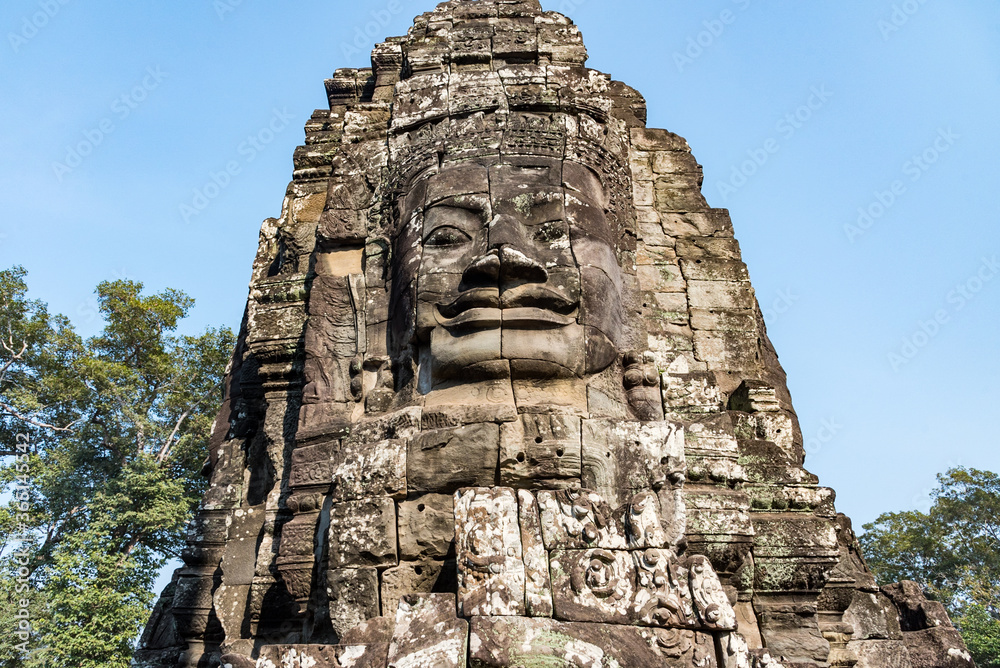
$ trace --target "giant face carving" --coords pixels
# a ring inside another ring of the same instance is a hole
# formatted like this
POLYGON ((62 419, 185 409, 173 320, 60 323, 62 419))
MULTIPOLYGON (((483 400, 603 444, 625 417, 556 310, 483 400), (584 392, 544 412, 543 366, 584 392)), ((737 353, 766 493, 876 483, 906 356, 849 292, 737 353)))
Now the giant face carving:
POLYGON ((532 157, 489 162, 462 162, 426 173, 401 208, 406 227, 401 248, 416 275, 416 337, 421 354, 422 373, 434 386, 443 382, 497 378, 532 379, 581 377, 606 369, 618 356, 614 338, 620 329, 620 273, 616 250, 616 233, 606 216, 607 196, 598 176, 583 165, 563 160, 532 157))

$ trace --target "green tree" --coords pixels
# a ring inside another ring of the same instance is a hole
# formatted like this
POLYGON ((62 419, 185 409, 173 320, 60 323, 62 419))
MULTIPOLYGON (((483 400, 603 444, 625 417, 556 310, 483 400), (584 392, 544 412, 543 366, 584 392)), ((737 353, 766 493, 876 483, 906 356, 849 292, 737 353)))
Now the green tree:
POLYGON ((45 304, 28 299, 23 268, 0 271, 0 445, 0 490, 12 496, 0 515, 0 619, 15 612, 27 592, 33 629, 32 654, 0 648, 0 667, 105 668, 127 666, 139 631, 150 611, 156 575, 169 558, 179 556, 185 527, 203 493, 206 482, 201 475, 213 418, 222 397, 222 379, 236 339, 229 329, 211 329, 197 336, 179 336, 175 332, 194 301, 174 289, 146 296, 141 283, 125 280, 101 283, 96 291, 104 326, 102 333, 84 341, 65 317, 49 315, 45 304), (29 564, 31 588, 25 593, 17 578, 23 560, 29 564))
POLYGON ((933 505, 927 513, 915 511, 883 514, 872 524, 865 525, 861 541, 869 565, 883 584, 911 579, 922 584, 930 597, 945 604, 966 641, 977 663, 983 668, 1000 667, 1000 476, 991 472, 957 467, 938 477, 939 484, 933 495, 933 505))

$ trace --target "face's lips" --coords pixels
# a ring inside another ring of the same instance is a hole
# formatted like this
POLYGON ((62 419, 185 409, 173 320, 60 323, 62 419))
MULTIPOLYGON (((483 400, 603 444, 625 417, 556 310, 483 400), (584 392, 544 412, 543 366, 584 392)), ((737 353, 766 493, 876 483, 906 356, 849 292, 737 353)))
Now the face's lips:
POLYGON ((560 327, 575 323, 580 302, 568 298, 559 293, 536 284, 525 284, 502 292, 497 288, 481 288, 465 291, 449 304, 436 307, 436 319, 440 325, 450 328, 496 328, 502 326, 518 328, 543 327, 560 327))
POLYGON ((476 309, 499 309, 501 305, 499 288, 478 288, 462 292, 454 301, 447 305, 440 305, 436 308, 445 319, 454 318, 469 310, 476 309))

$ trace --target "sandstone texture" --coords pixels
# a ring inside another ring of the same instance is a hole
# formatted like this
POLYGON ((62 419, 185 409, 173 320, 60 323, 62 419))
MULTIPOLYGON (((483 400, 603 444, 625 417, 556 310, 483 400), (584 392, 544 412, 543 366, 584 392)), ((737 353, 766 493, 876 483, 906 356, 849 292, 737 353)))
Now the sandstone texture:
POLYGON ((141 668, 480 668, 566 666, 585 668, 963 668, 973 664, 943 609, 925 600, 912 582, 880 590, 863 562, 849 520, 835 511, 833 493, 807 471, 799 424, 726 210, 710 208, 701 193, 702 171, 684 138, 646 126, 646 103, 636 90, 586 66, 587 52, 577 26, 533 0, 450 0, 417 18, 408 34, 374 46, 371 68, 337 70, 326 83, 329 106, 309 118, 280 216, 263 222, 244 322, 210 445, 211 486, 191 527, 184 563, 154 609, 134 664, 141 668))

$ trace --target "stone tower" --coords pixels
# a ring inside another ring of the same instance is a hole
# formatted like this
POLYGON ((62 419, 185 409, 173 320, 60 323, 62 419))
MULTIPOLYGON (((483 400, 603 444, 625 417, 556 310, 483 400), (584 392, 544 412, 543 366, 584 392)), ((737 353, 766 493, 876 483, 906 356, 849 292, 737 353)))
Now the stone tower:
POLYGON ((146 628, 136 664, 151 667, 411 668, 577 666, 583 668, 927 667, 972 665, 946 615, 907 586, 880 592, 857 550, 849 521, 834 510, 834 494, 804 469, 803 442, 781 367, 769 341, 727 211, 710 208, 701 193, 702 171, 682 137, 645 127, 646 108, 640 93, 585 66, 587 53, 578 29, 564 15, 543 11, 537 0, 452 0, 417 18, 408 35, 375 46, 371 69, 339 70, 326 83, 330 106, 309 119, 280 216, 263 223, 246 314, 210 449, 211 485, 192 527, 184 561, 146 628))

